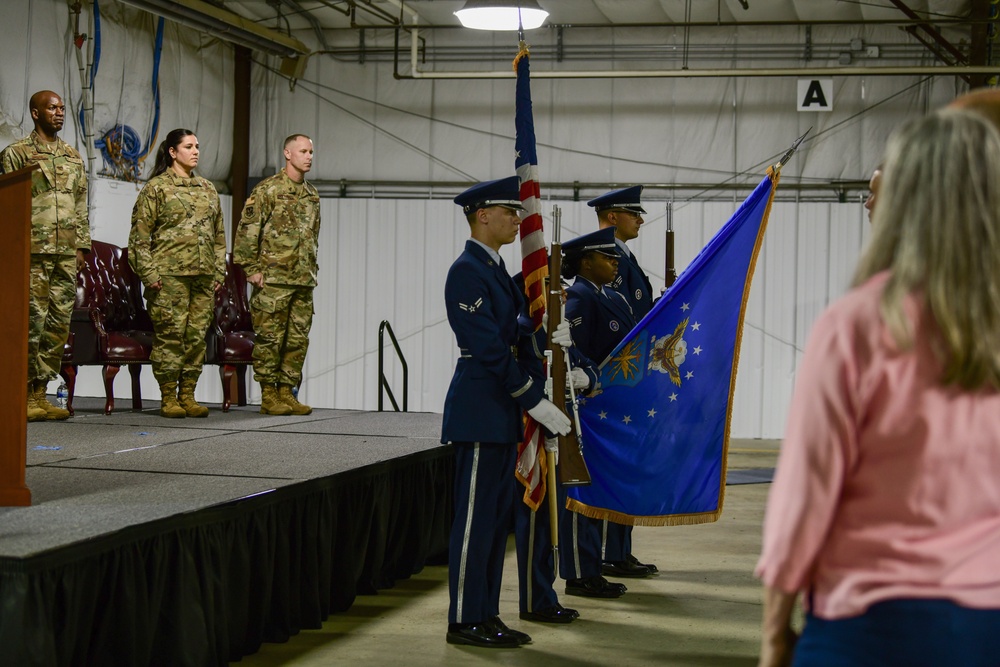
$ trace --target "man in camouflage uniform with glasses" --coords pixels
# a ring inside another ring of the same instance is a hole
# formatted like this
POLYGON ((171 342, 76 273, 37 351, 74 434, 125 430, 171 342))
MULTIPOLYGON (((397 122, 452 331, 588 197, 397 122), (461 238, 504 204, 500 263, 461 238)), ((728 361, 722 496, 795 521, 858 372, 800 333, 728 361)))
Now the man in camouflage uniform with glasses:
POLYGON ((32 174, 32 208, 29 292, 28 375, 27 420, 32 421, 67 419, 69 412, 48 402, 46 392, 48 382, 57 377, 69 331, 71 315, 76 295, 76 276, 91 245, 88 215, 86 170, 81 154, 57 136, 64 123, 65 107, 60 95, 48 90, 35 93, 29 100, 29 109, 35 128, 29 136, 10 145, 0 153, 0 172, 7 173, 32 165, 39 166, 32 174))
POLYGON ((285 166, 283 170, 259 183, 246 201, 234 244, 234 261, 244 267, 250 283, 255 287, 249 303, 256 337, 253 357, 254 377, 262 389, 261 413, 276 415, 307 415, 312 409, 298 401, 295 391, 301 381, 313 313, 313 291, 317 284, 317 258, 320 223, 320 200, 317 190, 305 180, 305 174, 312 168, 313 143, 306 135, 294 134, 284 141, 285 166))

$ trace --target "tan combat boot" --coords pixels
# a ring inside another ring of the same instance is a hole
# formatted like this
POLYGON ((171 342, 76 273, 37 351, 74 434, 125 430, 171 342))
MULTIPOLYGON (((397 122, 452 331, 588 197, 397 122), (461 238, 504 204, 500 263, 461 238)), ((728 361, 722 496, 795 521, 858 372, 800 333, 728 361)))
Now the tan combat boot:
POLYGON ((262 394, 262 399, 260 411, 261 414, 280 415, 290 415, 293 410, 280 399, 276 387, 272 384, 261 384, 262 394))
POLYGON ((36 404, 33 384, 29 382, 27 390, 27 422, 44 421, 47 419, 47 412, 36 404))
POLYGON ((311 414, 312 410, 310 406, 300 403, 292 391, 292 385, 279 384, 278 396, 280 400, 291 409, 291 414, 296 415, 306 415, 311 414))
POLYGON ((180 383, 179 400, 179 404, 185 412, 187 417, 207 417, 210 410, 206 407, 197 403, 194 397, 194 392, 197 381, 182 380, 180 383))
POLYGON ((55 406, 48 402, 46 395, 47 381, 42 380, 35 382, 34 389, 34 396, 35 406, 45 411, 47 420, 64 420, 69 418, 70 414, 68 410, 55 406))
POLYGON ((184 418, 187 414, 184 408, 179 405, 177 398, 177 382, 166 382, 160 384, 161 398, 161 405, 160 412, 161 416, 171 418, 184 418))

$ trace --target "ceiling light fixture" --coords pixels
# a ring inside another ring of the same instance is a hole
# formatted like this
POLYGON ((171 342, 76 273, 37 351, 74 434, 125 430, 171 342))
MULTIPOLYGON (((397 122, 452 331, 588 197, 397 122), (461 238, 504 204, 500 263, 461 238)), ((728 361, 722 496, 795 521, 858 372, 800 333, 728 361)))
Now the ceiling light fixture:
POLYGON ((540 8, 536 0, 467 0, 464 7, 460 10, 454 12, 464 27, 485 30, 518 30, 523 24, 523 29, 528 30, 540 27, 547 17, 548 12, 540 8))

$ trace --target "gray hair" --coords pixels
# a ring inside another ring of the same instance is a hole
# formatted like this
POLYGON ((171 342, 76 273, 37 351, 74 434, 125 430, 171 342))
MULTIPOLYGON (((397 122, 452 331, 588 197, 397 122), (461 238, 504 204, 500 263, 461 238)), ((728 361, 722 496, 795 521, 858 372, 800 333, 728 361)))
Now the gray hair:
POLYGON ((881 300, 881 314, 898 345, 905 349, 913 345, 912 325, 902 306, 907 294, 917 297, 933 320, 941 339, 934 346, 942 350, 943 382, 970 389, 988 386, 1000 389, 1000 249, 1000 133, 982 117, 966 110, 944 109, 905 126, 890 139, 879 200, 872 219, 873 239, 856 268, 854 286, 886 270, 890 275, 881 300))

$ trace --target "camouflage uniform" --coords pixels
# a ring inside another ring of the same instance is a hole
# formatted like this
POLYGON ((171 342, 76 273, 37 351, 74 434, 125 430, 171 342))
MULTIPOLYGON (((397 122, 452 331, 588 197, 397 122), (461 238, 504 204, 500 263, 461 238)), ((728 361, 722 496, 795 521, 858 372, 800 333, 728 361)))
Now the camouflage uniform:
POLYGON ((248 276, 263 273, 264 288, 254 290, 250 303, 255 335, 255 345, 253 354, 255 380, 260 383, 296 386, 300 383, 313 314, 313 291, 317 283, 317 258, 320 223, 320 202, 317 190, 309 182, 296 183, 283 171, 258 183, 245 204, 234 245, 234 261, 242 265, 248 276))
POLYGON ((91 243, 88 216, 86 171, 82 157, 75 149, 60 139, 51 144, 44 142, 34 130, 28 137, 12 144, 0 153, 0 172, 7 173, 36 163, 39 168, 32 172, 32 211, 29 292, 28 383, 55 379, 60 368, 76 294, 76 253, 78 249, 89 252, 91 243))
POLYGON ((150 359, 157 382, 196 381, 201 374, 206 348, 205 336, 214 312, 214 282, 222 282, 224 277, 226 244, 221 206, 217 192, 211 182, 198 176, 183 178, 169 170, 149 180, 140 193, 133 209, 128 259, 144 284, 150 317, 154 325, 154 343, 150 359), (156 281, 163 283, 160 290, 148 289, 156 281))

